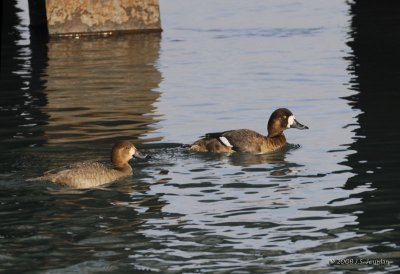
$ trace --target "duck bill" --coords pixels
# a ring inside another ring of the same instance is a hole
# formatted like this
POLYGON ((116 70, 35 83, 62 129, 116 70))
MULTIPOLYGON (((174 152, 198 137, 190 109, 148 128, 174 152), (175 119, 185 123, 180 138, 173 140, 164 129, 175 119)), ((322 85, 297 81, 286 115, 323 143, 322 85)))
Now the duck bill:
POLYGON ((148 155, 143 154, 138 150, 136 150, 133 156, 134 157, 140 159, 146 159, 146 160, 150 158, 152 158, 148 155))
POLYGON ((300 123, 295 119, 294 120, 291 126, 289 127, 292 128, 296 128, 301 130, 308 129, 309 129, 308 126, 306 126, 300 123))

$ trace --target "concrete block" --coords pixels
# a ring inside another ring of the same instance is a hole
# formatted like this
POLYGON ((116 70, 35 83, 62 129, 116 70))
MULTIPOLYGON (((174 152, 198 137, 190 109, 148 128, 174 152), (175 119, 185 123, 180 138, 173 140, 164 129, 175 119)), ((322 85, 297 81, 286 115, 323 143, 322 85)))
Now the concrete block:
POLYGON ((161 31, 160 13, 158 0, 46 0, 46 7, 48 30, 50 35, 87 34, 122 32, 134 32, 161 31))

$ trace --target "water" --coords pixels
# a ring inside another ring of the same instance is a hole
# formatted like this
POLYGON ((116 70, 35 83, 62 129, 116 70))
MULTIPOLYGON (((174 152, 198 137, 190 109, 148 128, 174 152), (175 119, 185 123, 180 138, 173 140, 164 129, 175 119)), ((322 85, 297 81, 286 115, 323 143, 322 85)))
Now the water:
POLYGON ((375 6, 372 2, 348 3, 344 1, 175 1, 161 1, 163 34, 71 39, 48 39, 42 33, 29 29, 23 2, 5 4, 11 10, 3 27, 0 108, 0 213, 0 272, 7 273, 275 273, 304 271, 319 273, 377 273, 398 272, 400 258, 398 164, 400 129, 397 120, 400 39, 397 34, 400 19, 395 6, 375 6), (190 153, 178 145, 191 142, 206 132, 246 127, 266 134, 266 122, 271 112, 278 107, 288 107, 298 120, 311 128, 307 131, 288 130, 286 135, 290 145, 283 151, 269 155, 219 155, 190 153), (83 190, 61 188, 50 183, 29 182, 25 179, 42 174, 45 170, 88 159, 107 161, 112 143, 127 138, 152 157, 151 161, 134 161, 135 175, 100 188, 83 190))

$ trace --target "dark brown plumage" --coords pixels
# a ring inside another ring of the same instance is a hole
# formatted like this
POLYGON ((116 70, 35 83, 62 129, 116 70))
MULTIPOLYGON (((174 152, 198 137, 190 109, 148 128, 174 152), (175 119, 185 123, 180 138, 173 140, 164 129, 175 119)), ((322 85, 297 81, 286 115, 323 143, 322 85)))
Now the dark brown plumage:
POLYGON ((205 134, 202 138, 193 143, 190 147, 191 151, 202 152, 230 153, 235 152, 262 153, 270 152, 281 148, 286 145, 286 139, 283 133, 285 129, 289 128, 308 129, 308 127, 301 124, 295 119, 291 111, 285 108, 281 108, 276 110, 272 113, 268 122, 268 135, 265 136, 254 131, 247 129, 230 130, 222 132, 210 133, 205 134))

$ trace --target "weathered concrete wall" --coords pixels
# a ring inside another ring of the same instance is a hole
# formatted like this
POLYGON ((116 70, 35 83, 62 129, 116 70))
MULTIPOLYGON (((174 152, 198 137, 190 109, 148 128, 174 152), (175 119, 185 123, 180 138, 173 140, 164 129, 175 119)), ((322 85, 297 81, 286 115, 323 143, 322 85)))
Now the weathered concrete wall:
POLYGON ((49 34, 74 34, 78 33, 83 34, 112 32, 119 31, 161 31, 159 4, 159 0, 46 0, 46 9, 49 34))

